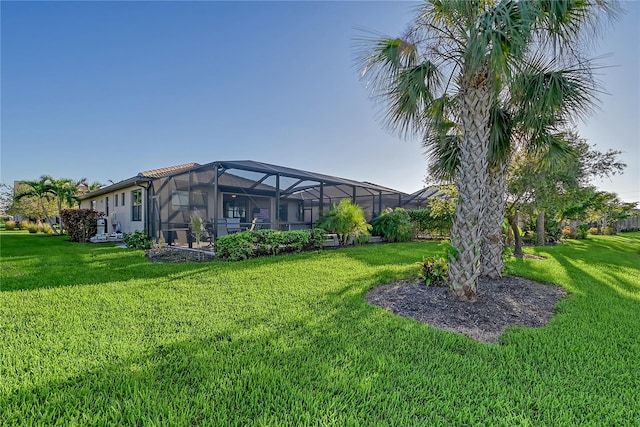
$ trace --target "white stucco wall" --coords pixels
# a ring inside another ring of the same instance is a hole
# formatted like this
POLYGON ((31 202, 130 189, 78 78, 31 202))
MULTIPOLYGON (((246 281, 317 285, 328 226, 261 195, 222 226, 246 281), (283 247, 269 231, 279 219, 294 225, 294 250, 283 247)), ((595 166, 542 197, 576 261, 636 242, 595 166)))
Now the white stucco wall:
POLYGON ((107 233, 115 231, 115 223, 120 223, 120 228, 123 233, 131 233, 135 231, 143 231, 145 226, 145 221, 147 197, 146 189, 136 186, 131 186, 80 201, 82 209, 88 209, 93 207, 98 211, 107 214, 107 233), (133 201, 132 191, 142 189, 142 198, 141 221, 132 221, 133 201), (124 207, 122 204, 122 195, 124 192, 124 207), (116 195, 118 199, 118 206, 116 206, 116 195), (95 206, 91 206, 93 201, 95 201, 95 206), (107 197, 108 199, 108 209, 107 206, 107 197))

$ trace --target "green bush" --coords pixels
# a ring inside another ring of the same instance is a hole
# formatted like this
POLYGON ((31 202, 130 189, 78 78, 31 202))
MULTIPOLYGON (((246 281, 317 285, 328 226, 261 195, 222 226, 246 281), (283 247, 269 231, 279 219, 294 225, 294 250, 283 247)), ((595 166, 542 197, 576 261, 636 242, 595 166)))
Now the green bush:
POLYGON ((19 229, 22 230, 28 230, 29 225, 31 224, 30 221, 28 221, 24 220, 26 221, 21 221, 19 224, 19 229))
POLYGON ((421 267, 420 274, 421 279, 424 280, 426 286, 446 286, 447 282, 448 263, 444 257, 438 257, 433 256, 429 257, 425 257, 423 262, 419 263, 421 267))
POLYGON ((6 229, 7 230, 11 231, 16 229, 17 225, 18 224, 14 221, 6 221, 5 225, 6 229))
POLYGON ((592 227, 588 229, 588 234, 593 235, 597 235, 599 232, 598 228, 594 227, 592 227))
POLYGON ((97 221, 101 214, 100 212, 92 209, 62 209, 61 214, 62 220, 65 226, 67 234, 72 242, 88 242, 91 237, 97 235, 97 221))
POLYGON ((34 234, 38 232, 39 231, 39 227, 37 224, 33 223, 29 223, 26 227, 26 228, 30 234, 34 234))
POLYGON ((449 235, 453 224, 453 215, 432 213, 431 209, 415 209, 406 211, 413 225, 415 234, 420 234, 428 236, 436 236, 440 237, 449 235))
POLYGON ((390 208, 386 208, 378 217, 374 218, 371 224, 372 226, 372 233, 375 235, 381 236, 389 242, 403 242, 410 241, 413 236, 413 227, 410 216, 406 210, 402 208, 397 208, 394 210, 390 208))
POLYGON ((577 233, 576 238, 579 239, 586 239, 588 235, 589 225, 585 224, 579 224, 577 228, 577 233))
POLYGON ((362 234, 368 234, 371 229, 371 225, 367 223, 363 211, 361 207, 352 203, 351 199, 343 199, 340 203, 334 204, 331 210, 320 218, 317 225, 331 233, 337 234, 341 246, 346 245, 350 235, 355 237, 362 234))
MULTIPOLYGON (((247 231, 245 232, 240 232, 219 237, 215 242, 216 256, 220 259, 224 260, 237 261, 244 260, 254 256, 256 239, 255 232, 247 231)), ((267 230, 258 230, 262 232, 267 230)))
POLYGON ((322 248, 326 237, 326 231, 317 228, 312 230, 281 231, 269 229, 241 232, 223 236, 217 239, 216 244, 216 254, 219 259, 233 261, 238 261, 261 256, 270 256, 285 253, 298 252, 322 248))
POLYGON ((324 243, 327 238, 327 231, 322 228, 313 228, 309 233, 310 236, 309 241, 309 245, 308 250, 318 249, 323 249, 324 243))
POLYGON ((153 239, 144 232, 140 231, 136 231, 133 233, 123 233, 123 240, 127 247, 129 248, 146 250, 151 248, 153 244, 153 239))

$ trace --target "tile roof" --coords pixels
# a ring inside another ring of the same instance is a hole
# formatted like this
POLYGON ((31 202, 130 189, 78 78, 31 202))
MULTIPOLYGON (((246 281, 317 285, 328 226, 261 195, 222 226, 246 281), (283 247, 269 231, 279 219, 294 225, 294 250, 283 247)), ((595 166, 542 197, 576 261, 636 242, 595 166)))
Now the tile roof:
POLYGON ((163 168, 161 168, 142 172, 138 175, 141 176, 151 178, 159 178, 169 176, 175 173, 188 170, 199 166, 201 165, 194 162, 190 163, 163 168))

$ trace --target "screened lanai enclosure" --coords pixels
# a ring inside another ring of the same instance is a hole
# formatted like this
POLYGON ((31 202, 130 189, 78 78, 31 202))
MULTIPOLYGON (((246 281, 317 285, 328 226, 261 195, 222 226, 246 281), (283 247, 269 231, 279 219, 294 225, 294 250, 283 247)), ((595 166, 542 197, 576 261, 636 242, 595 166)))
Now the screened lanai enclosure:
POLYGON ((249 229, 262 229, 295 230, 312 228, 323 212, 327 212, 333 204, 347 198, 363 208, 366 217, 369 221, 387 207, 414 206, 418 200, 402 192, 367 182, 363 182, 253 161, 219 161, 203 165, 195 164, 191 167, 170 173, 141 174, 151 179, 148 184, 148 231, 152 237, 164 239, 170 243, 178 242, 184 243, 189 240, 189 227, 192 214, 196 213, 204 220, 207 229, 216 237, 237 231, 249 229))

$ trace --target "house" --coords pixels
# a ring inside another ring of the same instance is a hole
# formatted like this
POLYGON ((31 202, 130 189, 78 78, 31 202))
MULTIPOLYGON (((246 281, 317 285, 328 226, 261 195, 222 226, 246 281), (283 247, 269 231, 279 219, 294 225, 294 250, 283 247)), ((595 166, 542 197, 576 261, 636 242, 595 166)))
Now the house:
POLYGON ((420 194, 409 195, 393 189, 368 182, 363 182, 254 161, 218 161, 206 164, 191 163, 143 172, 133 177, 81 196, 81 208, 91 208, 103 212, 107 219, 107 233, 117 231, 131 233, 137 230, 146 232, 152 237, 170 242, 187 243, 191 215, 195 212, 207 223, 215 236, 220 236, 230 232, 248 228, 257 223, 259 227, 283 230, 308 229, 334 204, 347 197, 363 208, 366 218, 370 220, 388 207, 399 207, 414 208, 424 203, 420 194))

